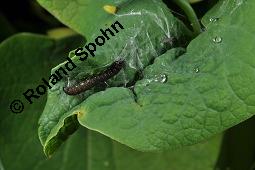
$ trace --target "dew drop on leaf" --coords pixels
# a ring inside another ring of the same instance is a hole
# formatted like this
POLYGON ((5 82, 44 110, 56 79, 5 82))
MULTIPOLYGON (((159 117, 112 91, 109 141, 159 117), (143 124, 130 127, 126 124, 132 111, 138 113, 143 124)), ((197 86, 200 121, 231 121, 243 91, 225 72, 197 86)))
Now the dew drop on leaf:
POLYGON ((197 67, 194 69, 195 73, 199 73, 200 70, 199 67, 197 67))
POLYGON ((213 23, 214 22, 218 21, 220 19, 216 17, 213 17, 208 20, 213 23))
POLYGON ((154 81, 157 82, 163 83, 167 82, 167 75, 163 74, 159 75, 156 75, 154 81))
POLYGON ((167 82, 167 75, 163 74, 161 75, 160 76, 160 80, 161 78, 160 82, 163 83, 167 82))
POLYGON ((218 36, 217 36, 213 38, 213 42, 216 43, 221 43, 222 42, 222 38, 218 36))

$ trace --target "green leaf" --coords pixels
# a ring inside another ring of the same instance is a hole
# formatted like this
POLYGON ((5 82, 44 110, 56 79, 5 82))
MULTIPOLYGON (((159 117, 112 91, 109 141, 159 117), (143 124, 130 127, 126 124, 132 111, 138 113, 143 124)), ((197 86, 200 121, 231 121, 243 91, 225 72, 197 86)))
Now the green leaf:
MULTIPOLYGON (((173 46, 182 44, 190 38, 190 31, 179 21, 173 17, 164 4, 160 1, 151 1, 151 4, 146 2, 146 6, 141 6, 145 2, 137 1, 131 1, 133 2, 123 8, 125 14, 118 13, 118 22, 122 24, 124 28, 120 30, 116 35, 112 37, 101 47, 98 46, 94 57, 90 57, 85 61, 80 61, 78 56, 74 56, 74 52, 70 52, 70 56, 77 67, 73 70, 59 82, 49 92, 47 103, 44 111, 39 122, 39 136, 44 148, 46 155, 51 155, 66 138, 75 131, 77 125, 76 121, 76 117, 70 110, 74 107, 79 104, 91 95, 101 90, 96 88, 95 88, 77 97, 66 95, 63 91, 63 87, 68 83, 72 84, 84 78, 105 70, 114 60, 118 60, 120 58, 125 58, 126 66, 118 76, 106 83, 111 87, 127 85, 128 87, 139 77, 138 73, 142 71, 147 66, 157 57, 173 46), (132 11, 135 15, 129 15, 132 11)), ((65 67, 65 63, 62 63, 52 70, 52 74, 61 67, 65 67)))
MULTIPOLYGON (((255 90, 253 86, 255 79, 254 73, 255 61, 253 57, 255 40, 252 35, 255 30, 255 26, 253 25, 255 4, 252 0, 241 0, 232 4, 230 8, 225 7, 223 2, 212 10, 225 10, 218 21, 206 24, 206 31, 191 42, 184 55, 178 56, 182 53, 182 49, 173 49, 156 58, 153 64, 146 63, 143 69, 143 79, 138 81, 133 78, 135 73, 127 69, 124 73, 128 79, 136 81, 134 91, 124 87, 115 87, 120 82, 124 83, 123 79, 119 81, 118 76, 109 83, 111 88, 98 92, 94 90, 88 91, 81 96, 71 97, 64 94, 62 90, 66 80, 59 83, 55 91, 50 91, 48 101, 40 122, 39 134, 47 155, 51 155, 62 142, 74 131, 76 114, 81 125, 101 133, 119 142, 138 150, 147 151, 167 150, 195 144, 207 139, 212 136, 251 117, 255 112, 255 90), (51 124, 47 123, 50 119, 51 124)), ((93 74, 105 69, 108 64, 114 61, 115 57, 105 57, 113 54, 108 51, 106 46, 99 51, 97 57, 88 59, 80 69, 70 77, 75 79, 93 74)), ((145 49, 142 45, 134 49, 145 49)), ((77 61, 76 55, 72 61, 77 61)), ((161 41, 156 41, 157 46, 161 41)), ((147 24, 151 20, 145 20, 147 24)))
POLYGON ((164 54, 157 58, 153 65, 146 68, 144 74, 144 79, 135 83, 135 89, 136 99, 129 89, 123 88, 110 88, 103 92, 97 93, 91 96, 82 103, 75 109, 80 113, 78 119, 81 124, 86 127, 106 135, 120 142, 139 150, 152 151, 179 147, 194 144, 241 122, 251 117, 255 112, 255 90, 253 87, 255 80, 254 71, 255 61, 253 57, 255 40, 252 34, 255 30, 255 26, 252 22, 254 18, 253 12, 255 8, 255 4, 252 0, 241 1, 230 9, 228 15, 224 16, 219 20, 208 25, 207 30, 190 43, 185 54, 171 62, 171 51, 164 54), (155 76, 165 75, 168 77, 168 81, 164 83, 155 80, 155 76))
POLYGON ((60 39, 66 36, 71 36, 76 34, 78 33, 76 33, 72 30, 68 28, 64 27, 59 27, 61 28, 55 28, 47 31, 47 35, 52 38, 59 39, 60 39))
POLYGON ((165 25, 163 18, 168 20, 172 19, 172 16, 168 14, 170 12, 167 8, 162 2, 161 0, 157 1, 135 0, 136 1, 122 0, 95 0, 97 1, 85 0, 74 1, 66 0, 61 1, 55 0, 38 0, 39 3, 62 22, 81 34, 87 38, 88 40, 92 40, 92 37, 96 35, 95 31, 99 31, 99 29, 103 29, 107 27, 116 21, 118 21, 121 23, 127 24, 125 28, 130 28, 130 24, 132 26, 139 27, 148 21, 147 20, 148 16, 151 15, 151 17, 154 21, 154 25, 158 25, 161 26, 162 31, 167 31, 171 25, 165 25), (104 9, 105 6, 110 6, 117 8, 116 14, 112 14, 108 12, 104 9), (157 12, 157 16, 153 14, 157 12))
POLYGON ((181 170, 185 169, 196 170, 213 170, 216 161, 218 156, 221 140, 220 136, 215 137, 207 141, 190 147, 186 147, 180 150, 172 152, 152 153, 145 153, 137 151, 116 142, 98 133, 92 131, 88 131, 87 136, 87 146, 89 155, 87 158, 88 167, 86 168, 89 170, 114 170, 128 170, 132 169, 139 170, 159 170, 157 169, 166 170, 181 170))
POLYGON ((90 37, 94 32, 94 31, 104 27, 106 23, 107 24, 111 23, 118 17, 115 15, 106 12, 103 7, 106 5, 116 6, 118 9, 118 13, 124 13, 131 8, 132 9, 134 3, 127 0, 119 0, 121 1, 113 0, 98 0, 94 1, 88 0, 81 0, 75 1, 65 0, 61 1, 55 0, 38 0, 39 3, 62 22, 83 35, 90 39, 90 37), (95 21, 96 18, 96 23, 95 21))
MULTIPOLYGON (((21 92, 36 85, 39 78, 48 76, 48 71, 51 66, 61 61, 67 53, 68 49, 73 48, 82 41, 79 37, 57 40, 34 34, 18 34, 4 41, 0 46, 0 52, 3 63, 10 63, 5 66, 1 67, 1 77, 6 88, 1 88, 1 95, 0 144, 0 169, 25 169, 42 170, 47 169, 76 170, 80 169, 95 170, 114 169, 118 170, 133 169, 140 169, 157 170, 158 168, 165 169, 171 168, 176 170, 189 167, 190 170, 210 170, 217 158, 219 146, 221 141, 219 137, 213 139, 205 143, 190 147, 177 152, 153 154, 137 152, 106 137, 97 133, 83 129, 79 129, 60 149, 53 157, 47 160, 42 153, 40 144, 36 134, 37 120, 42 109, 46 95, 30 106, 26 105, 24 112, 19 115, 12 114, 8 106, 8 101, 20 96, 21 92), (18 64, 25 60, 30 62, 18 64), (18 66, 10 69, 12 65, 18 66), (10 81, 8 77, 14 77, 10 81)), ((4 87, 2 83, 0 87, 4 87)))
POLYGON ((238 8, 244 3, 246 3, 247 0, 235 1, 220 0, 220 1, 214 5, 213 9, 207 12, 205 16, 202 18, 202 22, 205 27, 206 27, 211 23, 215 23, 213 22, 220 20, 223 16, 223 18, 230 15, 229 14, 233 12, 238 8))
POLYGON ((46 94, 30 105, 24 98, 22 94, 24 92, 29 88, 34 88, 41 83, 41 77, 49 77, 49 69, 54 65, 64 60, 70 50, 75 48, 83 42, 82 38, 79 36, 66 37, 58 40, 51 39, 45 36, 35 34, 23 33, 11 37, 0 44, 0 55, 1 59, 0 76, 1 74, 0 90, 1 94, 0 99, 0 117, 0 170, 4 169, 9 170, 14 169, 25 170, 32 169, 36 170, 53 169, 85 169, 85 163, 82 163, 84 159, 85 155, 82 155, 77 158, 77 152, 85 152, 82 141, 85 140, 85 136, 75 134, 72 139, 65 144, 60 152, 55 155, 55 157, 47 161, 45 156, 41 149, 40 141, 38 140, 37 129, 39 117, 46 100, 46 94), (22 100, 25 106, 23 112, 19 114, 12 113, 9 107, 13 99, 18 99, 22 100), (66 159, 70 160, 67 163, 66 159))

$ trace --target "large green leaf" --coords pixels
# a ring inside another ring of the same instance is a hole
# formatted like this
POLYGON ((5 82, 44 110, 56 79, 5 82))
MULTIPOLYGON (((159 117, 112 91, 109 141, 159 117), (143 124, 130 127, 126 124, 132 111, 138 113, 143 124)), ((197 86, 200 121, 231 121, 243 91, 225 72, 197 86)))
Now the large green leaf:
MULTIPOLYGON (((229 11, 228 15, 222 16, 219 20, 208 25, 207 30, 190 43, 185 54, 171 62, 170 56, 171 51, 157 58, 154 64, 145 69, 145 78, 135 84, 136 101, 132 92, 125 88, 110 88, 103 92, 97 93, 91 96, 73 111, 79 112, 79 122, 86 127, 100 132, 118 141, 140 150, 161 150, 193 144, 206 139, 210 136, 222 131, 252 116, 255 112, 255 89, 252 87, 255 82, 255 74, 254 69, 255 61, 253 57, 255 40, 252 34, 255 30, 255 27, 252 22, 255 18, 253 14, 255 8, 255 4, 253 1, 239 1, 229 8, 223 8, 229 11), (158 76, 164 75, 169 78, 167 82, 155 81, 155 75, 158 76)), ((223 10, 219 6, 213 10, 223 10)))
MULTIPOLYGON (((124 29, 122 30, 102 46, 98 48, 95 53, 95 57, 90 57, 84 61, 80 61, 78 56, 74 56, 73 52, 70 55, 77 68, 68 73, 68 75, 62 81, 55 85, 53 89, 49 91, 48 100, 44 111, 39 122, 39 136, 47 155, 51 155, 55 150, 75 129, 77 123, 75 114, 71 118, 72 112, 69 112, 72 108, 83 101, 92 94, 101 90, 96 88, 88 91, 83 95, 75 96, 75 97, 67 95, 63 92, 63 86, 74 83, 83 78, 102 71, 115 60, 121 58, 125 58, 126 66, 115 78, 107 82, 110 87, 115 86, 120 86, 124 85, 131 86, 133 82, 137 79, 137 75, 157 57, 171 47, 182 44, 184 40, 189 38, 190 33, 182 23, 173 17, 164 4, 160 1, 154 1, 150 0, 150 3, 139 1, 134 1, 123 8, 124 12, 118 12, 118 21, 123 25, 124 29), (133 15, 129 15, 132 11, 133 15)), ((64 62, 52 70, 52 74, 61 67, 65 66, 64 62)))
POLYGON ((52 169, 85 169, 85 163, 83 163, 85 155, 83 155, 76 157, 77 152, 86 152, 83 142, 85 142, 85 137, 77 134, 63 146, 62 150, 53 158, 47 161, 45 156, 41 149, 40 141, 39 141, 37 133, 38 120, 40 115, 37 113, 41 113, 46 100, 46 95, 36 100, 31 105, 23 99, 22 93, 26 91, 29 88, 34 88, 41 83, 41 77, 49 77, 49 71, 52 66, 64 60, 70 50, 76 47, 83 42, 81 37, 76 36, 63 38, 58 40, 51 39, 41 35, 22 33, 11 37, 0 44, 0 55, 1 59, 0 76, 1 77, 0 88, 1 95, 0 98, 0 154, 0 170, 18 170, 22 169, 26 170, 31 169, 37 170, 52 169), (25 103, 24 111, 18 115, 11 112, 9 106, 12 100, 19 98, 25 103))
MULTIPOLYGON (((136 82, 133 91, 126 87, 114 87, 98 92, 94 90, 86 92, 83 96, 69 97, 63 93, 62 88, 66 82, 60 82, 54 91, 50 91, 46 107, 41 119, 39 133, 47 155, 51 155, 67 136, 73 132, 77 114, 79 123, 88 128, 99 132, 133 148, 146 151, 164 150, 194 144, 207 139, 211 136, 247 119, 255 113, 255 90, 252 86, 255 82, 254 70, 255 62, 253 57, 255 40, 252 35, 255 31, 255 27, 252 22, 255 18, 253 14, 255 3, 251 0, 243 0, 235 1, 229 6, 224 6, 229 0, 222 1, 212 10, 211 14, 218 14, 219 18, 205 24, 207 30, 190 43, 185 54, 180 56, 181 51, 177 49, 170 50, 156 59, 152 65, 145 64, 143 68, 143 79, 136 82)), ((115 57, 104 57, 111 55, 115 51, 106 47, 99 50, 97 57, 88 60, 81 69, 77 69, 70 77, 74 79, 81 75, 88 75, 104 69, 106 65, 114 61, 115 57)), ((129 80, 134 80, 134 73, 128 69, 123 72, 129 80)), ((133 47, 137 50, 146 48, 141 45, 133 47)), ((116 86, 117 78, 109 85, 116 86)), ((156 37, 163 35, 154 30, 156 37)), ((158 45, 161 41, 157 40, 154 46, 158 45)), ((150 23, 150 20, 144 20, 144 23, 150 23)), ((147 9, 154 11, 156 7, 147 9)), ((116 48, 117 54, 121 48, 116 48)), ((72 59, 77 62, 77 56, 72 59)), ((204 18, 216 17, 211 15, 204 18)), ((139 21, 134 19, 131 23, 139 21)), ((125 24, 130 22, 122 20, 125 24)), ((119 81, 125 84, 124 80, 119 81)), ((157 13, 158 9, 152 13, 157 13)), ((131 58, 135 56, 131 54, 131 58)))
POLYGON ((81 39, 77 37, 56 40, 48 38, 44 36, 33 34, 18 34, 4 41, 0 46, 0 55, 5 64, 1 68, 1 76, 2 80, 1 87, 1 109, 0 113, 1 117, 0 122, 0 169, 3 170, 25 170, 29 169, 34 170, 73 170, 77 169, 92 170, 108 170, 142 169, 155 170, 159 169, 166 170, 172 169, 177 170, 189 167, 192 170, 211 170, 216 161, 219 150, 219 146, 221 141, 220 137, 214 138, 207 142, 190 147, 177 152, 153 154, 137 152, 106 137, 95 132, 89 131, 82 128, 77 131, 60 149, 53 157, 47 160, 43 154, 41 148, 37 135, 37 119, 40 117, 38 113, 42 111, 42 107, 45 102, 46 96, 42 97, 41 101, 34 102, 31 106, 26 105, 24 112, 19 115, 13 114, 9 109, 9 102, 20 95, 25 89, 38 85, 37 82, 39 78, 48 76, 50 67, 64 59, 64 57, 70 49, 75 48, 76 45, 81 43, 81 39), (20 62, 25 60, 28 62, 20 62), (13 65, 17 66, 12 68, 13 65))

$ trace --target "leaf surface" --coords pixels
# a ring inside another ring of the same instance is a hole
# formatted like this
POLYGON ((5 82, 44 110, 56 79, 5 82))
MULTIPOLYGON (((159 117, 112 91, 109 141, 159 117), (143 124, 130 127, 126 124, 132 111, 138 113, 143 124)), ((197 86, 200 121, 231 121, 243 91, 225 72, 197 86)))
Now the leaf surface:
POLYGON ((239 3, 230 10, 228 15, 222 17, 219 21, 208 25, 207 30, 190 43, 185 54, 172 62, 169 54, 171 51, 164 54, 157 58, 154 64, 145 69, 144 79, 135 83, 136 102, 130 90, 123 88, 113 88, 93 95, 83 102, 77 110, 82 113, 79 117, 79 122, 83 125, 89 128, 100 132, 114 139, 139 150, 163 150, 196 143, 224 130, 249 118, 255 113, 255 91, 252 85, 255 83, 254 68, 255 61, 253 55, 255 40, 251 35, 255 30, 255 26, 251 23, 254 19, 253 11, 255 8, 255 2, 247 0, 239 3), (149 81, 155 79, 155 76, 167 75, 167 82, 153 81, 149 81), (237 32, 241 36, 236 36, 237 32))
POLYGON ((48 76, 50 67, 55 64, 63 60, 69 49, 74 47, 82 42, 79 37, 56 40, 44 36, 33 34, 18 34, 4 41, 0 46, 1 59, 8 65, 1 67, 1 76, 2 80, 7 79, 1 85, 1 109, 0 113, 1 117, 0 124, 0 169, 19 169, 46 170, 44 169, 74 170, 78 169, 93 170, 110 170, 141 169, 156 170, 159 168, 167 170, 171 167, 193 167, 197 170, 200 165, 203 165, 203 170, 206 168, 209 170, 216 160, 221 139, 218 137, 202 144, 185 149, 179 152, 158 154, 142 153, 131 149, 95 132, 90 131, 83 128, 79 129, 60 149, 54 156, 48 159, 44 156, 37 135, 37 120, 45 102, 46 96, 30 105, 26 105, 24 112, 19 115, 12 114, 8 106, 10 101, 17 97, 26 89, 38 85, 39 78, 48 76), (204 157, 203 164, 193 161, 189 162, 190 157, 193 159, 199 149, 199 156, 204 157), (18 64, 25 60, 29 62, 22 62, 23 64, 18 64), (10 69, 12 65, 18 66, 10 69), (20 73, 18 77, 16 73, 20 73), (183 164, 184 162, 189 164, 183 164))
POLYGON ((206 142, 174 152, 154 153, 144 153, 136 151, 112 140, 102 135, 84 128, 80 128, 60 149, 54 156, 48 159, 42 154, 40 143, 36 134, 37 121, 40 113, 45 102, 46 96, 30 105, 26 105, 24 112, 18 115, 11 113, 8 106, 8 101, 20 96, 21 92, 28 88, 38 85, 39 78, 48 76, 50 67, 55 64, 61 61, 67 53, 69 48, 73 48, 82 42, 79 37, 71 37, 67 39, 61 39, 55 40, 44 36, 33 34, 18 34, 4 41, 0 46, 1 59, 6 61, 7 66, 1 67, 1 78, 5 80, 5 89, 2 83, 1 94, 3 94, 1 99, 0 142, 0 170, 11 169, 25 170, 29 169, 36 170, 54 169, 69 170, 83 169, 88 170, 125 170, 134 169, 141 170, 145 168, 149 170, 155 170, 159 169, 166 170, 172 169, 181 170, 188 167, 192 170, 211 170, 217 158, 221 141, 221 137, 216 137, 206 142), (27 60, 20 66, 20 60, 27 60), (18 66, 10 69, 11 65, 18 66), (18 75, 12 73, 19 73, 19 77, 18 75), (12 77, 12 79, 5 78, 12 77))
MULTIPOLYGON (((68 136, 74 132, 76 125, 76 114, 69 111, 90 96, 95 93, 102 90, 99 84, 96 88, 87 91, 81 95, 73 96, 66 95, 63 91, 63 87, 67 86, 67 84, 74 84, 86 78, 103 71, 114 61, 121 59, 125 59, 125 66, 117 76, 107 82, 109 87, 124 86, 130 87, 138 78, 142 76, 142 70, 153 62, 154 59, 162 54, 168 49, 178 45, 183 45, 183 41, 190 39, 190 31, 178 20, 171 14, 165 5, 160 1, 154 1, 150 0, 150 3, 143 1, 133 1, 127 5, 123 6, 122 11, 118 11, 115 17, 120 24, 123 25, 124 29, 119 28, 119 32, 114 36, 112 36, 102 47, 98 46, 93 58, 90 54, 87 60, 83 61, 78 60, 80 57, 74 55, 74 51, 70 53, 70 56, 77 67, 73 70, 59 82, 49 92, 47 103, 44 111, 39 122, 39 135, 46 154, 51 155, 61 144, 68 136)), ((52 69, 52 75, 59 69, 65 67, 65 62, 52 69)), ((112 18, 111 22, 115 22, 112 18)), ((75 22, 82 22, 78 20, 75 22)))
MULTIPOLYGON (((60 91, 49 94, 48 103, 41 119, 40 135, 46 154, 51 155, 62 142, 59 137, 63 135, 66 137, 74 131, 68 131, 73 125, 69 119, 73 116, 77 115, 79 123, 88 128, 99 132, 113 139, 138 150, 146 151, 167 150, 198 143, 214 135, 251 117, 255 112, 255 90, 253 86, 255 79, 254 73, 255 61, 253 57, 255 40, 252 35, 255 31, 253 12, 255 8, 255 3, 251 0, 239 0, 229 6, 223 6, 230 1, 226 0, 220 2, 212 11, 213 16, 205 16, 211 18, 218 14, 220 19, 215 22, 205 23, 206 30, 189 44, 185 54, 180 56, 182 49, 172 49, 156 58, 152 65, 148 63, 143 67, 143 79, 135 82, 134 91, 124 87, 114 87, 118 79, 113 80, 111 87, 103 91, 89 91, 82 96, 68 97, 60 91), (52 112, 57 116, 52 126, 46 128, 47 118, 52 112), (55 101, 60 103, 67 102, 55 110, 52 108, 55 101)), ((117 58, 106 57, 99 52, 99 56, 88 61, 90 68, 78 70, 83 74, 95 73, 117 58)), ((133 80, 134 73, 127 69, 124 75, 133 80)), ((66 85, 64 81, 59 84, 59 89, 66 85)), ((78 78, 77 73, 70 77, 78 78)), ((105 54, 113 54, 106 50, 105 54)), ((134 49, 140 49, 139 45, 134 49)), ((141 60, 145 58, 142 54, 141 60)), ((102 48, 103 53, 106 48, 102 48)), ((157 41, 156 45, 161 41, 157 41)))
POLYGON ((182 148, 181 150, 171 152, 153 153, 145 153, 137 151, 125 146, 110 139, 96 132, 88 131, 87 139, 87 147, 89 148, 90 154, 88 157, 88 170, 128 170, 132 169, 141 170, 159 170, 157 169, 166 170, 181 170, 185 169, 196 170, 213 170, 216 161, 218 156, 221 140, 221 136, 216 136, 212 138, 205 142, 194 145, 194 146, 182 148))
POLYGON ((22 93, 31 88, 36 88, 41 82, 42 77, 48 78, 50 68, 58 63, 63 61, 68 54, 69 50, 73 49, 83 42, 82 38, 80 36, 66 37, 57 41, 41 35, 26 33, 22 33, 11 37, 4 41, 0 45, 0 54, 1 60, 0 75, 1 79, 0 86, 0 90, 1 94, 0 99, 0 155, 0 170, 9 170, 13 169, 20 170, 24 169, 25 170, 31 169, 35 170, 56 169, 66 170, 69 169, 85 169, 85 163, 81 163, 85 160, 85 155, 82 155, 77 158, 76 157, 77 152, 86 152, 84 145, 85 136, 79 135, 79 132, 61 148, 62 150, 56 154, 54 158, 47 160, 41 148, 37 133, 39 114, 41 112, 46 101, 46 94, 35 101, 30 105, 23 97, 22 93), (9 106, 12 100, 19 99, 23 101, 25 106, 23 112, 19 114, 15 114, 11 112, 9 106))
MULTIPOLYGON (((39 3, 56 17, 65 24, 80 33, 88 39, 92 37, 95 31, 100 29, 111 23, 119 17, 118 15, 125 14, 133 9, 137 10, 137 5, 146 7, 152 5, 149 3, 144 4, 144 1, 140 1, 118 0, 98 0, 94 1, 88 0, 82 0, 72 1, 66 0, 62 1, 54 0, 38 0, 39 3), (108 6, 112 6, 117 8, 117 14, 115 15, 108 12, 103 7, 107 5, 108 6), (95 21, 96 18, 96 23, 95 21)), ((134 13, 129 13, 129 15, 138 15, 135 10, 134 13)))

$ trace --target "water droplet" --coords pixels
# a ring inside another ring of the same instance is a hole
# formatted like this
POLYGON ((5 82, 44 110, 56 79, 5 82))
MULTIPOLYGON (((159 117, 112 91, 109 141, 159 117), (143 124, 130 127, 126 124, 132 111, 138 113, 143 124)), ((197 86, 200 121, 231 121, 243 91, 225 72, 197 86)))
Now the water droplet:
POLYGON ((213 42, 216 43, 221 43, 222 42, 222 38, 218 36, 217 36, 213 38, 213 42))
POLYGON ((109 165, 109 161, 105 161, 103 162, 104 166, 108 167, 109 165))
POLYGON ((167 75, 163 74, 159 75, 155 75, 155 77, 154 81, 156 82, 165 83, 167 80, 167 75))
POLYGON ((164 75, 160 75, 161 80, 160 81, 161 83, 165 83, 167 80, 167 75, 163 74, 164 75))
POLYGON ((197 67, 194 69, 195 73, 198 73, 200 71, 199 67, 197 67))
POLYGON ((219 18, 215 17, 213 17, 208 20, 213 23, 219 20, 219 18))

